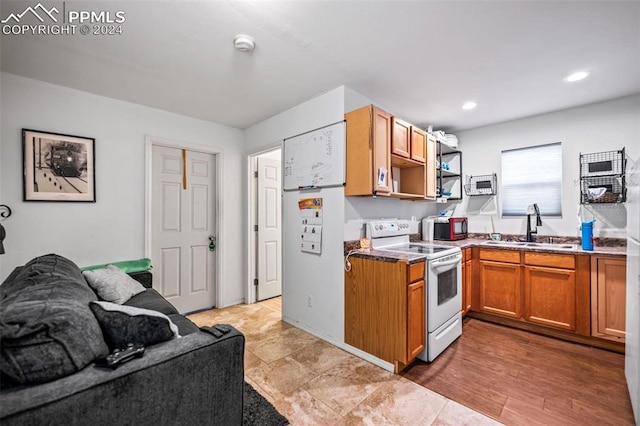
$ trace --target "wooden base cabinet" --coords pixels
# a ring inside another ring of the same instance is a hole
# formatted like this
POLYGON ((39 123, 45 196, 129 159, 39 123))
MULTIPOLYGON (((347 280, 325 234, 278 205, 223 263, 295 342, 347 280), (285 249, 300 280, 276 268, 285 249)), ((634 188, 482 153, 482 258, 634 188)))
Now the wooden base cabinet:
POLYGON ((472 306, 472 290, 473 286, 472 282, 473 278, 472 270, 472 248, 466 248, 462 250, 463 254, 462 267, 462 316, 464 317, 471 310, 472 306))
POLYGON ((545 253, 528 251, 479 249, 479 277, 478 306, 473 310, 538 326, 542 326, 584 336, 590 336, 590 317, 589 256, 557 253, 545 253))
POLYGON ((478 310, 485 312, 510 318, 521 318, 522 314, 521 273, 519 251, 495 250, 480 249, 479 274, 480 281, 479 290, 479 303, 478 310))
POLYGON ((423 279, 408 285, 407 302, 408 306, 407 319, 407 337, 408 335, 407 350, 408 355, 405 364, 414 358, 425 349, 426 333, 426 312, 425 308, 426 296, 426 287, 425 282, 423 279))
POLYGON ((525 285, 525 319, 530 322, 570 331, 576 331, 576 287, 575 272, 570 270, 538 267, 525 267, 524 281, 525 285))
POLYGON ((626 287, 626 259, 621 257, 605 257, 591 256, 591 287, 592 303, 591 312, 592 336, 623 343, 625 339, 626 287))
POLYGON ((426 292, 424 277, 425 262, 409 264, 405 261, 389 262, 364 258, 350 257, 351 269, 345 273, 345 343, 360 349, 395 365, 395 370, 399 371, 412 361, 425 348, 426 330, 426 312, 425 308, 426 292))

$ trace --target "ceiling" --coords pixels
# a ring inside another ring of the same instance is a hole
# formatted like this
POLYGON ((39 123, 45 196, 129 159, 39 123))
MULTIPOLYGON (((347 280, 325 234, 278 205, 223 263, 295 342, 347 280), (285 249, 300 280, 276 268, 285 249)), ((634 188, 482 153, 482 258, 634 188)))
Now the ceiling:
MULTIPOLYGON (((54 5, 60 10, 126 12, 121 35, 1 35, 1 67, 3 71, 243 129, 340 85, 347 85, 389 111, 413 124, 456 131, 610 99, 640 92, 640 2, 636 1, 296 1, 257 1, 235 2, 209 1, 83 1, 41 1, 46 8, 54 5), (257 44, 252 54, 235 51, 232 40, 237 33, 251 34, 257 44), (562 78, 579 69, 591 72, 588 79, 568 85, 562 78), (479 107, 469 112, 460 108, 466 100, 475 100, 479 107)), ((2 19, 36 5, 37 1, 1 1, 0 9, 2 19)), ((25 15, 21 24, 35 18, 25 15)))

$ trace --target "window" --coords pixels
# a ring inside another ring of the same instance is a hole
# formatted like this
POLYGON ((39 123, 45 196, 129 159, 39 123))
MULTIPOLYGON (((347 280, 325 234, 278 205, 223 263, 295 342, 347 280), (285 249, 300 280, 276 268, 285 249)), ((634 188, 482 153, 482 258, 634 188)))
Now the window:
POLYGON ((527 215, 527 206, 536 202, 543 216, 562 216, 562 151, 561 142, 550 144, 502 151, 502 216, 518 216, 527 215))

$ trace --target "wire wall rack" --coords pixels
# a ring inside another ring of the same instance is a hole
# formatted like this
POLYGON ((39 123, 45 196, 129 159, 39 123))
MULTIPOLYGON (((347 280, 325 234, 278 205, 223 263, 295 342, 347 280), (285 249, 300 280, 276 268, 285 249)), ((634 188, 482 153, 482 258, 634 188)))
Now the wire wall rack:
POLYGON ((603 203, 620 203, 626 201, 626 166, 625 147, 620 150, 609 151, 585 154, 580 154, 580 200, 581 204, 603 203))
POLYGON ((469 196, 490 195, 496 195, 497 191, 497 173, 492 174, 471 176, 468 179, 468 183, 464 185, 465 194, 469 196))

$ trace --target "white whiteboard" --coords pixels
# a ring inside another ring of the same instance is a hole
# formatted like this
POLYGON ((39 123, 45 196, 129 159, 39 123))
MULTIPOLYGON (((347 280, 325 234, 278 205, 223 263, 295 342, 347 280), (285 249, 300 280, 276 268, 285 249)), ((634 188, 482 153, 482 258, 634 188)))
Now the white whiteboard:
POLYGON ((283 160, 283 190, 294 190, 319 187, 345 185, 345 123, 343 121, 289 138, 284 139, 283 160))

